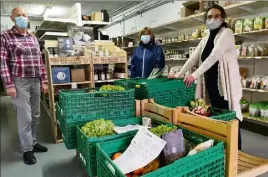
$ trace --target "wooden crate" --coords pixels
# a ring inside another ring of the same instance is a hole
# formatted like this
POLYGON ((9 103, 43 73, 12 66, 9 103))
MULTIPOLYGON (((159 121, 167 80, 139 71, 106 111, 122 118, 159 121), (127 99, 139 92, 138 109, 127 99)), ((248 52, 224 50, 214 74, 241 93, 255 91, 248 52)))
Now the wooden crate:
POLYGON ((127 57, 123 56, 124 57, 101 57, 95 56, 97 57, 92 57, 92 63, 95 64, 111 64, 122 63, 126 63, 127 61, 127 57))
POLYGON ((185 113, 184 112, 183 108, 175 108, 171 109, 154 103, 153 99, 148 100, 141 100, 141 110, 142 116, 149 116, 158 119, 167 120, 171 122, 176 125, 179 125, 197 133, 225 142, 226 156, 226 176, 231 177, 239 176, 240 177, 251 177, 260 175, 268 172, 268 159, 261 158, 238 151, 238 120, 229 121, 229 122, 224 121, 220 121, 210 118, 192 115, 185 113))

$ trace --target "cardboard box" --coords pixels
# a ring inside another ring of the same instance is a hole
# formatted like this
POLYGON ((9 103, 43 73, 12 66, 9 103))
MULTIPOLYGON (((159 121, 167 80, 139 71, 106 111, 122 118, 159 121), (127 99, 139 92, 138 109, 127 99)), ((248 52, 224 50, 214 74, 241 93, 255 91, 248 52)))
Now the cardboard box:
POLYGON ((181 9, 181 16, 182 18, 187 17, 194 14, 194 11, 191 9, 184 7, 182 8, 181 9))
POLYGON ((53 67, 52 70, 52 81, 54 84, 57 83, 69 83, 70 81, 70 71, 69 67, 53 67))
POLYGON ((85 77, 85 70, 83 69, 72 69, 71 72, 72 82, 84 82, 86 80, 85 77))
POLYGON ((100 12, 94 12, 91 16, 91 21, 102 21, 102 13, 100 12))

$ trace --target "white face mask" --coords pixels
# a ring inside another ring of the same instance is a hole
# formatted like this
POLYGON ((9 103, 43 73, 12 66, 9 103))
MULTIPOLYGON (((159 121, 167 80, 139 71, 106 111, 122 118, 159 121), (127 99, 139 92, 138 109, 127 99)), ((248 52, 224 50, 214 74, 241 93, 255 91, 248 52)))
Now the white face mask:
POLYGON ((212 18, 213 19, 208 19, 206 22, 207 27, 212 30, 219 28, 221 26, 222 22, 220 19, 216 19, 212 18))

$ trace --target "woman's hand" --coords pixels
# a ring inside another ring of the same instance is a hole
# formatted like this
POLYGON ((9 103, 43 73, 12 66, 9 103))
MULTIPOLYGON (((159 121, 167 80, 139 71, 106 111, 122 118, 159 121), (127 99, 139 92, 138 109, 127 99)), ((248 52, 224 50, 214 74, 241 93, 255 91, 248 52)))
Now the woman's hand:
POLYGON ((168 78, 171 79, 176 78, 175 74, 168 74, 168 78))
POLYGON ((194 77, 190 75, 190 76, 185 77, 184 82, 187 88, 191 87, 191 86, 195 80, 195 78, 194 77))

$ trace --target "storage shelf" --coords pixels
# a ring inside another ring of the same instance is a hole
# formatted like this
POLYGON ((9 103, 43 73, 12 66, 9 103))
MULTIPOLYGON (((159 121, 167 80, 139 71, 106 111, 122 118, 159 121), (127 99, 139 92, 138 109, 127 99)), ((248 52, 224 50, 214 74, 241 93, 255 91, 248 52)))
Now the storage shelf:
POLYGON ((201 38, 197 38, 199 39, 195 39, 180 41, 166 43, 160 44, 163 46, 167 46, 178 45, 189 44, 193 43, 192 44, 196 45, 203 39, 201 38))
POLYGON ((268 120, 261 120, 260 118, 252 117, 249 116, 249 113, 243 113, 243 117, 246 119, 256 122, 261 123, 266 123, 268 126, 268 120))
MULTIPOLYGON (((203 19, 204 12, 198 14, 196 14, 186 17, 167 23, 159 25, 160 26, 152 27, 152 29, 155 34, 160 33, 171 31, 178 31, 179 29, 183 29, 193 27, 204 24, 203 19)), ((259 10, 264 9, 262 8, 267 7, 268 3, 267 1, 245 1, 237 3, 227 6, 223 7, 228 15, 228 16, 239 15, 244 15, 242 14, 248 15, 249 11, 256 12, 259 10)), ((139 36, 138 35, 140 29, 139 28, 136 32, 132 32, 125 35, 122 35, 125 37, 135 39, 139 36)))
POLYGON ((255 57, 239 57, 238 60, 248 61, 251 60, 257 60, 268 59, 268 56, 259 56, 255 57))
POLYGON ((243 88, 243 90, 247 91, 258 92, 264 93, 268 93, 268 90, 256 89, 247 88, 243 88))
POLYGON ((65 32, 46 32, 38 39, 43 41, 44 40, 57 40, 58 37, 66 37, 69 35, 65 32))
POLYGON ((258 30, 249 32, 237 33, 234 34, 237 36, 252 35, 264 35, 268 34, 268 29, 261 29, 263 30, 258 30))
MULTIPOLYGON (((110 82, 113 82, 117 80, 122 80, 120 79, 111 79, 107 80, 97 80, 93 82, 98 83, 110 82)), ((124 79, 123 77, 122 79, 124 79)))
POLYGON ((83 26, 89 26, 94 27, 99 26, 100 27, 105 26, 110 24, 110 22, 96 21, 89 21, 83 20, 82 22, 83 26))
POLYGON ((72 19, 60 18, 44 18, 40 26, 35 33, 35 35, 39 36, 44 34, 43 33, 47 31, 56 32, 65 32, 67 30, 67 26, 70 25, 76 25, 76 21, 72 19))
POLYGON ((86 81, 82 82, 77 82, 63 83, 58 83, 52 85, 54 86, 61 86, 66 85, 79 84, 89 84, 92 82, 90 81, 86 81))

